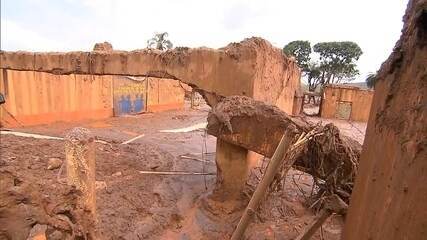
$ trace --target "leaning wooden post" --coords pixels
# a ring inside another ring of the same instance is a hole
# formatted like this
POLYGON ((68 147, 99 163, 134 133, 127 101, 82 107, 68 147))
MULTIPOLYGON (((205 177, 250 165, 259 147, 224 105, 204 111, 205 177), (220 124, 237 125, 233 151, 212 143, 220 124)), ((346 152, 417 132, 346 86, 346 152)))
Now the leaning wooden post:
POLYGON ((88 129, 78 127, 73 129, 66 135, 65 140, 66 167, 67 177, 67 183, 74 186, 83 193, 79 201, 87 212, 89 211, 93 220, 96 220, 96 203, 95 180, 95 150, 94 137, 88 129))
POLYGON ((271 159, 269 164, 263 177, 252 196, 252 197, 239 222, 231 238, 233 240, 239 240, 243 235, 250 221, 259 205, 275 175, 283 159, 285 154, 288 150, 293 142, 296 135, 296 128, 288 127, 285 132, 271 159))
POLYGON ((305 230, 300 233, 300 235, 294 240, 309 240, 323 224, 333 213, 340 214, 342 215, 346 213, 348 207, 346 203, 337 195, 334 194, 326 198, 324 207, 321 211, 319 215, 312 223, 307 226, 305 230))

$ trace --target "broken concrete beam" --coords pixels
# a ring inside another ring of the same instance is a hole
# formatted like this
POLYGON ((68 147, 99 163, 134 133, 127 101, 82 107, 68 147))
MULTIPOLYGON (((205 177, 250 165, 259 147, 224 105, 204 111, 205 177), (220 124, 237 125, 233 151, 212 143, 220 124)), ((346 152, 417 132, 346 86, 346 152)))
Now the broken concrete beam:
MULTIPOLYGON (((290 127, 295 128, 298 133, 306 133, 316 127, 300 118, 291 117, 276 107, 242 96, 233 96, 222 99, 211 111, 208 116, 207 132, 228 143, 242 147, 270 158, 272 157, 277 146, 286 129, 290 127)), ((358 162, 361 150, 361 145, 353 139, 343 136, 339 132, 338 128, 331 124, 327 124, 317 131, 322 133, 307 142, 302 152, 296 159, 294 166, 318 179, 323 179, 322 184, 318 186, 322 191, 337 194, 348 202, 351 192, 355 176, 357 172, 358 162)))
POLYGON ((65 137, 65 146, 67 178, 67 183, 70 185, 75 186, 77 190, 81 191, 82 194, 79 200, 82 207, 91 214, 91 218, 95 219, 96 215, 95 169, 95 152, 94 137, 88 129, 78 127, 71 130, 65 137))
POLYGON ((300 76, 300 71, 294 60, 283 55, 281 49, 275 48, 268 42, 260 38, 250 38, 238 43, 233 43, 223 48, 218 49, 202 48, 189 48, 179 47, 165 52, 152 49, 147 49, 131 51, 118 51, 64 52, 41 53, 33 52, 0 52, 0 68, 13 70, 46 72, 56 74, 120 75, 133 76, 144 76, 177 79, 210 93, 214 93, 221 96, 244 95, 273 104, 284 105, 291 111, 293 98, 295 89, 299 88, 300 76))
POLYGON ((256 101, 251 98, 240 96, 233 96, 222 99, 211 111, 208 116, 208 122, 207 129, 208 133, 227 142, 240 146, 270 158, 274 155, 275 150, 287 128, 292 127, 301 132, 307 132, 313 127, 301 118, 291 117, 277 107, 266 104, 260 101, 256 101))

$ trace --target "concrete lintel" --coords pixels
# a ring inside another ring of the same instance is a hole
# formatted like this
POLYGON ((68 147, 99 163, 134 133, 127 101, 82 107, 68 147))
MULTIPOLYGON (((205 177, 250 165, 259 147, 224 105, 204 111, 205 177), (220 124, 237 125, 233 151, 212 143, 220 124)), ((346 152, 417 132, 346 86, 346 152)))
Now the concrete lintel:
POLYGON ((296 132, 300 132, 309 130, 311 126, 306 122, 299 118, 291 117, 276 107, 247 97, 237 96, 232 96, 224 99, 214 107, 208 116, 208 122, 207 129, 208 133, 224 141, 244 148, 248 150, 253 151, 267 157, 272 157, 277 146, 286 129, 290 128, 295 130, 296 132))

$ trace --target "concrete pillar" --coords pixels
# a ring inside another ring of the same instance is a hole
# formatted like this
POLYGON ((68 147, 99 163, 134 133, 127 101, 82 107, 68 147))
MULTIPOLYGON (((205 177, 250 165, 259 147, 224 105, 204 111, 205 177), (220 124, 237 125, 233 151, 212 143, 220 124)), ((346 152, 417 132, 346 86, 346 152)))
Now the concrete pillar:
POLYGON ((95 149, 94 138, 88 129, 78 127, 73 129, 66 135, 65 140, 66 167, 67 175, 67 183, 74 186, 83 193, 80 200, 79 198, 80 204, 88 211, 92 214, 93 219, 95 219, 96 213, 96 203, 95 180, 95 149))
POLYGON ((216 153, 217 177, 217 192, 220 192, 223 197, 228 198, 234 198, 238 196, 241 192, 248 178, 250 170, 250 163, 248 160, 248 150, 242 147, 228 143, 218 138, 217 140, 216 153))
POLYGON ((259 162, 263 159, 264 156, 253 151, 248 151, 247 158, 247 159, 250 169, 257 167, 259 162))

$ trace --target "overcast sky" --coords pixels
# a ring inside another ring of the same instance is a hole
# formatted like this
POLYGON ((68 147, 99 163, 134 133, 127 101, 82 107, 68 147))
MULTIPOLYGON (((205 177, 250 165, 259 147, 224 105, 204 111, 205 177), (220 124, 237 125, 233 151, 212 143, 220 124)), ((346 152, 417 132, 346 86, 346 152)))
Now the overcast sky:
POLYGON ((294 40, 309 40, 313 44, 324 41, 353 41, 359 44, 364 53, 358 63, 361 74, 357 80, 362 81, 367 73, 376 71, 384 60, 388 57, 395 43, 399 38, 402 25, 402 19, 408 0, 213 0, 209 1, 197 0, 15 0, 1 0, 1 50, 53 51, 91 50, 96 42, 109 41, 115 49, 128 50, 145 48, 147 40, 156 32, 169 31, 169 37, 175 46, 199 47, 204 46, 215 48, 223 47, 230 42, 240 41, 247 37, 258 36, 266 39, 276 46, 281 48, 287 43, 294 40))

